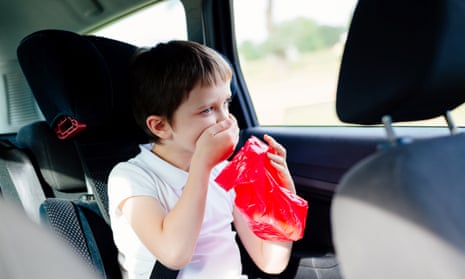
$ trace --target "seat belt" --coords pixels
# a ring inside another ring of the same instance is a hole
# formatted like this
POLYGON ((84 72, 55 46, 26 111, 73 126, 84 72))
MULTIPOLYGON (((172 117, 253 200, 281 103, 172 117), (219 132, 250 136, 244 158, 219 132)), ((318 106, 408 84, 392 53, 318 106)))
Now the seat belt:
POLYGON ((2 165, 2 169, 0 176, 7 179, 2 179, 2 190, 6 197, 9 193, 15 200, 20 202, 26 213, 30 217, 36 222, 40 222, 40 218, 38 209, 40 205, 46 198, 39 179, 32 163, 26 153, 23 153, 20 149, 16 149, 12 143, 4 141, 1 141, 0 148, 3 150, 0 158, 0 165, 2 165))
POLYGON ((176 279, 179 272, 179 270, 173 270, 168 268, 159 261, 157 260, 152 271, 151 276, 150 274, 150 279, 176 279))

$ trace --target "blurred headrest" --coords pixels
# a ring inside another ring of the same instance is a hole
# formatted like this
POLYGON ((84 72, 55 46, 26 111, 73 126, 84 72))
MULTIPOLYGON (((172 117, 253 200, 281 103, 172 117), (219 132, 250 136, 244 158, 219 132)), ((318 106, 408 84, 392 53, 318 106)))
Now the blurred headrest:
POLYGON ((110 39, 91 36, 82 36, 72 32, 57 30, 42 30, 28 36, 22 40, 17 50, 18 59, 21 67, 43 114, 48 124, 56 130, 58 137, 66 139, 85 130, 100 131, 104 134, 116 129, 120 137, 127 135, 142 135, 133 119, 130 102, 127 77, 127 67, 136 47, 125 43, 110 39), (66 129, 71 127, 71 133, 66 129))
POLYGON ((349 31, 340 69, 336 106, 339 118, 344 122, 360 124, 379 124, 384 115, 390 115, 394 122, 421 120, 435 117, 455 108, 465 101, 465 2, 457 0, 360 0, 355 10, 349 31))

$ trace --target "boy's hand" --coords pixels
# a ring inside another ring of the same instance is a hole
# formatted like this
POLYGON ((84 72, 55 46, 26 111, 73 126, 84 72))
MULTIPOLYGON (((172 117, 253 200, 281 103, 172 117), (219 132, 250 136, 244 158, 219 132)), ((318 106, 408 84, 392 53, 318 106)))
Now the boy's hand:
POLYGON ((199 138, 196 144, 196 153, 203 158, 204 162, 210 167, 212 167, 231 156, 235 148, 239 138, 239 130, 236 119, 230 114, 229 118, 213 125, 204 131, 199 138))
POLYGON ((281 181, 279 181, 282 185, 287 188, 294 193, 296 193, 294 183, 291 175, 287 166, 286 157, 286 149, 275 140, 275 139, 268 135, 264 135, 264 139, 268 144, 271 150, 266 154, 270 160, 271 164, 278 172, 279 177, 281 181))

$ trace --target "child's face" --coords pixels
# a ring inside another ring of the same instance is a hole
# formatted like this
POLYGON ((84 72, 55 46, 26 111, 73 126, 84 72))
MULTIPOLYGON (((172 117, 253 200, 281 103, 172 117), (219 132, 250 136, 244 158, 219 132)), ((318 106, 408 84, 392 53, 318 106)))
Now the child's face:
POLYGON ((178 151, 184 152, 193 153, 195 149, 195 145, 202 132, 209 127, 229 117, 229 103, 231 99, 230 83, 227 82, 216 85, 202 87, 198 85, 191 91, 187 100, 182 103, 174 113, 171 129, 172 129, 172 142, 175 148, 179 148, 178 151))

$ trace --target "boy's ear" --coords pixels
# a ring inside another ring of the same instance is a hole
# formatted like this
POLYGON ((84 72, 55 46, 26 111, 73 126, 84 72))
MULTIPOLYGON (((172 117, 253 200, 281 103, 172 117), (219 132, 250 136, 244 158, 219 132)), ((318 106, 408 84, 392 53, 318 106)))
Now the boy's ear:
POLYGON ((153 134, 157 136, 161 139, 165 139, 169 138, 170 134, 170 126, 167 121, 165 117, 163 117, 155 115, 151 115, 146 118, 146 124, 147 126, 153 134))

